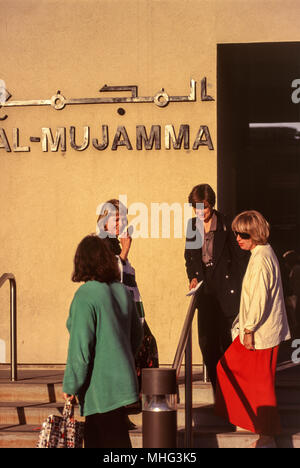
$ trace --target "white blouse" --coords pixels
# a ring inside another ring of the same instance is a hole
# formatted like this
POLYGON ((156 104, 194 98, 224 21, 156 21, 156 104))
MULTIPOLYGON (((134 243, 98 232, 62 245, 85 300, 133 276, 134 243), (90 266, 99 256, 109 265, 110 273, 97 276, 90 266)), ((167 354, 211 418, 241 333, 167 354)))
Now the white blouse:
POLYGON ((243 281, 242 288, 239 314, 233 324, 232 335, 234 340, 239 334, 242 345, 244 338, 244 330, 254 331, 254 344, 256 349, 265 349, 277 346, 281 342, 290 339, 290 335, 286 312, 279 264, 276 256, 271 246, 267 244, 265 245, 258 245, 251 251, 251 255, 243 281))

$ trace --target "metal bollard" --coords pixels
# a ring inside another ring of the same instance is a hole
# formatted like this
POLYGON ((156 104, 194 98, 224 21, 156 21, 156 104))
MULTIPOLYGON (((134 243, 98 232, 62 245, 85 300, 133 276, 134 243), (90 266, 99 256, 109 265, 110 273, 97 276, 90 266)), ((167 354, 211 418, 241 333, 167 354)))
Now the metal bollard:
POLYGON ((143 448, 177 448, 177 399, 176 376, 176 369, 147 368, 142 370, 142 414, 143 436, 143 448))

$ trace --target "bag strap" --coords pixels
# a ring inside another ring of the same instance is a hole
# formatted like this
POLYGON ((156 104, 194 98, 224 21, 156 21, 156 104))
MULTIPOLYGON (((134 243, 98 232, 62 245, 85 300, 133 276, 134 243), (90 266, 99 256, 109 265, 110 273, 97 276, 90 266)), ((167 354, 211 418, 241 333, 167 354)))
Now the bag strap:
POLYGON ((64 406, 63 413, 63 418, 66 419, 72 418, 74 414, 74 405, 72 403, 71 399, 67 399, 64 406))

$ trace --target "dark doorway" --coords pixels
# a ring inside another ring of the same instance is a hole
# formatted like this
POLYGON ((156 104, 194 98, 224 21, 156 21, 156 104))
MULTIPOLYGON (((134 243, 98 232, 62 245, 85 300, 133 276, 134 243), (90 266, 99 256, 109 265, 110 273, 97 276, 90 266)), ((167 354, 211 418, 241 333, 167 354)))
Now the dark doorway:
POLYGON ((280 258, 286 250, 296 249, 300 253, 300 104, 292 103, 292 81, 300 77, 300 43, 257 43, 253 44, 226 44, 218 45, 218 203, 219 209, 233 217, 236 213, 250 209, 257 209, 267 218, 271 225, 271 233, 270 242, 280 258))

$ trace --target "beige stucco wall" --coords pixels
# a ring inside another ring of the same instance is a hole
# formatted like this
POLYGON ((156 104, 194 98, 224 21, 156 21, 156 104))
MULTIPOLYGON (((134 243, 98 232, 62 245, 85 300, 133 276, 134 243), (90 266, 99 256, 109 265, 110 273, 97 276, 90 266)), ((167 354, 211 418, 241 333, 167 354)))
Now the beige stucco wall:
MULTIPOLYGON (((59 90, 67 98, 96 97, 102 85, 139 85, 139 95, 153 95, 163 87, 171 95, 188 95, 190 78, 197 80, 198 100, 193 103, 170 103, 166 108, 159 108, 153 104, 116 104, 73 106, 57 111, 48 106, 1 109, 8 117, 0 126, 4 129, 12 149, 10 153, 0 148, 0 217, 1 221, 0 274, 10 271, 16 275, 18 287, 18 360, 23 363, 65 363, 68 336, 65 327, 70 302, 78 286, 70 281, 75 248, 83 236, 95 230, 96 208, 100 203, 120 194, 127 194, 128 203, 143 202, 150 208, 151 202, 185 203, 190 190, 196 183, 209 182, 215 189, 217 180, 216 102, 200 102, 200 80, 206 75, 208 82, 208 93, 216 98, 216 43, 280 41, 299 41, 300 1, 252 0, 34 0, 0 0, 1 22, 0 36, 1 52, 1 77, 12 96, 11 100, 48 99, 59 90), (165 124, 173 124, 177 132, 181 123, 190 125, 192 144, 200 125, 208 125, 214 146, 214 151, 202 146, 197 150, 165 150, 163 133, 165 124), (70 147, 68 135, 70 125, 76 127, 78 143, 82 140, 83 126, 90 126, 91 138, 101 138, 101 125, 109 125, 110 145, 105 151, 98 151, 90 145, 85 151, 76 151, 70 147), (43 152, 40 143, 29 143, 29 136, 41 136, 41 127, 50 127, 54 134, 58 127, 67 127, 67 151, 43 152), (144 125, 149 133, 151 125, 162 125, 162 150, 137 151, 135 143, 135 125, 144 125), (118 124, 126 127, 133 149, 120 147, 114 152, 110 148, 118 124), (13 152, 12 128, 20 128, 20 146, 30 146, 30 152, 13 152), (116 112, 121 106, 127 111, 123 117, 116 112)), ((157 339, 162 363, 171 363, 189 300, 185 296, 187 284, 183 258, 184 239, 134 239, 129 259, 135 267, 148 322, 157 339)), ((9 347, 9 288, 7 283, 0 291, 0 337, 9 347)), ((194 361, 200 363, 201 357, 195 342, 194 361)))

